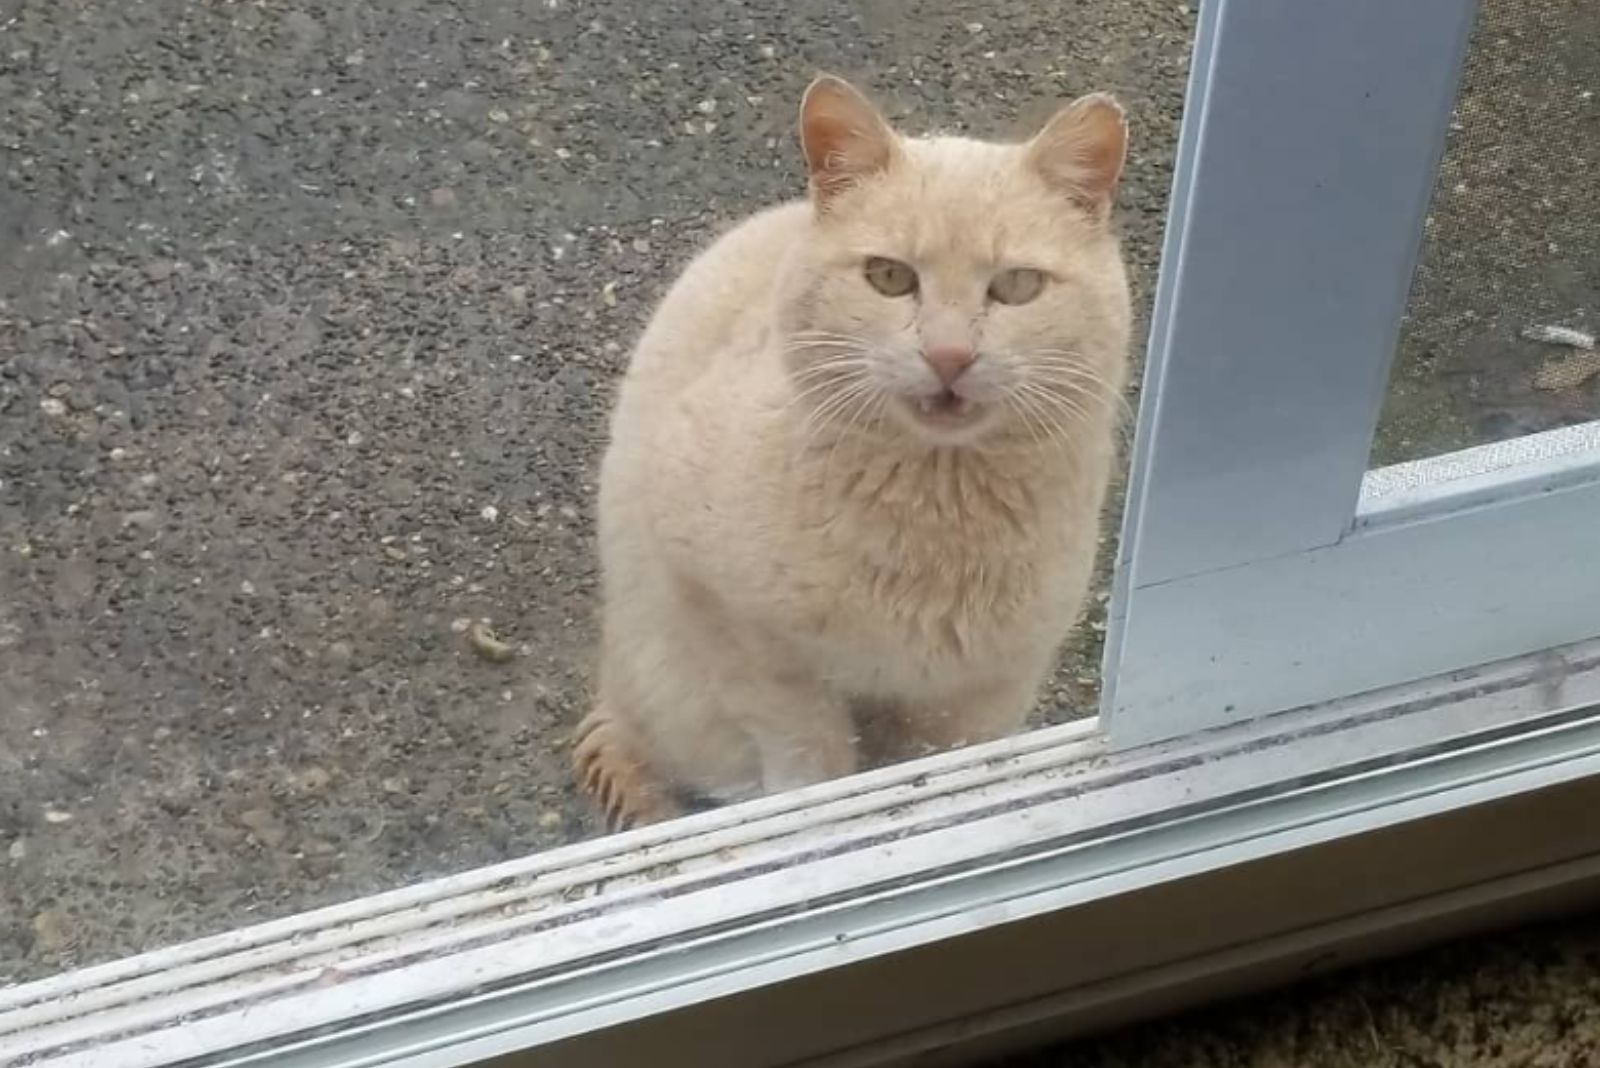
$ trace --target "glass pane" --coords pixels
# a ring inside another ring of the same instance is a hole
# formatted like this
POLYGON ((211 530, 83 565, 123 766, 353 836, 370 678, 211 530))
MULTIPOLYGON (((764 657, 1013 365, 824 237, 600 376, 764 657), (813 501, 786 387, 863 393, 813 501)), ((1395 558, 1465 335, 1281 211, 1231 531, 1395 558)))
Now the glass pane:
MULTIPOLYGON (((27 4, 0 28, 0 454, 0 983, 27 979, 572 842, 604 830, 571 773, 574 731, 591 704, 598 639, 597 482, 617 382, 656 303, 693 255, 730 224, 806 189, 795 131, 800 95, 818 69, 840 71, 877 95, 889 120, 908 130, 1020 138, 1079 92, 1110 89, 1128 106, 1134 140, 1118 200, 1135 308, 1134 352, 1152 290, 1195 13, 1170 0, 1117 4, 754 3, 747 6, 482 2, 216 4, 91 2, 27 4)), ((1087 612, 1030 723, 1092 710, 1114 516, 1107 517, 1087 612)))
POLYGON ((1600 418, 1600 352, 1592 346, 1600 325, 1600 58, 1592 44, 1600 35, 1600 9, 1593 4, 1539 0, 1484 0, 1472 40, 1406 316, 1390 393, 1374 445, 1374 465, 1395 463, 1600 418))

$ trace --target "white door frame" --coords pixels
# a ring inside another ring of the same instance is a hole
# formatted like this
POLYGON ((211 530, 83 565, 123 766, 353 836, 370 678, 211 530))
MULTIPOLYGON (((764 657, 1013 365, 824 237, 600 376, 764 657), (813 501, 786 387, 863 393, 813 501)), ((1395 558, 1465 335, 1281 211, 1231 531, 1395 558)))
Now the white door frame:
POLYGON ((1136 744, 1600 636, 1600 423, 1369 474, 1367 464, 1474 16, 1477 0, 1353 0, 1291 5, 1275 0, 1209 0, 1203 7, 1156 303, 1107 643, 1101 716, 1115 745, 1136 744))

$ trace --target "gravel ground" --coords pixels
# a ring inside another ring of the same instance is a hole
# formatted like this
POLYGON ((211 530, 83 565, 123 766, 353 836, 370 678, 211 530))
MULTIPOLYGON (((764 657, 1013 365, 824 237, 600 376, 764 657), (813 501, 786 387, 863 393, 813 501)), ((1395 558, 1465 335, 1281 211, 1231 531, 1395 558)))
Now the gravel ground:
POLYGON ((1600 418, 1600 355, 1528 340, 1521 335, 1530 326, 1561 325, 1600 335, 1600 55, 1600 6, 1588 0, 1484 0, 1470 50, 1402 335, 1398 363, 1374 448, 1375 463, 1391 463, 1600 418))
MULTIPOLYGON (((1194 15, 1174 0, 738 2, 714 6, 498 0, 0 1, 0 851, 0 981, 31 978, 597 834, 566 773, 566 735, 583 710, 593 626, 592 489, 610 390, 649 308, 684 260, 722 224, 802 188, 791 126, 799 92, 819 67, 860 79, 908 126, 1018 135, 1076 92, 1109 87, 1128 102, 1136 136, 1122 215, 1141 304, 1152 288, 1194 15), (503 664, 474 655, 461 630, 486 618, 518 654, 503 664)), ((1555 397, 1502 372, 1502 347, 1449 347, 1462 330, 1418 334, 1454 296, 1419 297, 1395 399, 1378 450, 1389 459, 1594 411, 1595 383, 1555 397), (1515 420, 1473 423, 1517 388, 1515 420)), ((1461 203, 1450 242, 1428 253, 1438 275, 1494 272, 1487 258, 1449 253, 1527 231, 1514 171, 1499 170, 1508 217, 1461 203)), ((1056 720, 1093 706, 1100 620, 1097 609, 1069 650, 1041 717, 1056 720)), ((1551 299, 1569 316, 1600 276, 1579 264, 1551 299)), ((1562 111, 1591 142, 1568 149, 1593 156, 1594 104, 1562 111)), ((1562 11, 1600 32, 1600 15, 1572 3, 1562 11)), ((1568 26, 1570 64, 1596 64, 1568 26)), ((1565 67, 1545 88, 1577 97, 1565 67)), ((1540 181, 1596 181, 1554 166, 1540 181)), ((1598 197, 1550 209, 1569 220, 1598 197)), ((1548 352, 1518 349, 1524 372, 1548 352)))
MULTIPOLYGON (((38 0, 0 19, 0 145, 5 145, 0 277, 0 851, 0 979, 25 978, 518 855, 598 832, 568 781, 566 735, 583 710, 593 630, 592 484, 611 388, 647 311, 683 261, 720 225, 803 188, 792 133, 798 95, 819 67, 861 78, 908 124, 1017 134, 1076 92, 1109 87, 1128 98, 1139 139, 1125 198, 1131 253, 1150 284, 1193 20, 1177 3, 993 5, 917 2, 709 5, 425 0, 385 3, 38 0), (476 657, 458 628, 485 617, 520 653, 508 664, 476 657)), ((1054 697, 1060 708, 1089 708, 1097 632, 1088 627, 1054 697)))

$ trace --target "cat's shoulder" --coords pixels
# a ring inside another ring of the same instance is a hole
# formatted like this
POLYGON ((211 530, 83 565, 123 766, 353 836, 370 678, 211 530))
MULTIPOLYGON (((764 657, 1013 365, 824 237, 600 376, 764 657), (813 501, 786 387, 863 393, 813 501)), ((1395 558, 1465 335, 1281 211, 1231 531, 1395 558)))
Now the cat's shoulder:
POLYGON ((712 247, 786 245, 804 234, 812 224, 813 209, 807 200, 796 200, 778 204, 758 211, 731 225, 714 241, 712 247))

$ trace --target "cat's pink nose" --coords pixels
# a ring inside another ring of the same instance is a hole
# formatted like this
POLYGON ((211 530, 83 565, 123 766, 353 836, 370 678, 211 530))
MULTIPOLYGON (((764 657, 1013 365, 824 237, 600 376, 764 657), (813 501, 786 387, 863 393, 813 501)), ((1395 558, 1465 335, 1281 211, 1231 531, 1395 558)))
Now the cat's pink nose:
POLYGON ((939 344, 924 349, 923 358, 946 388, 950 387, 975 361, 977 355, 971 346, 960 344, 939 344))

